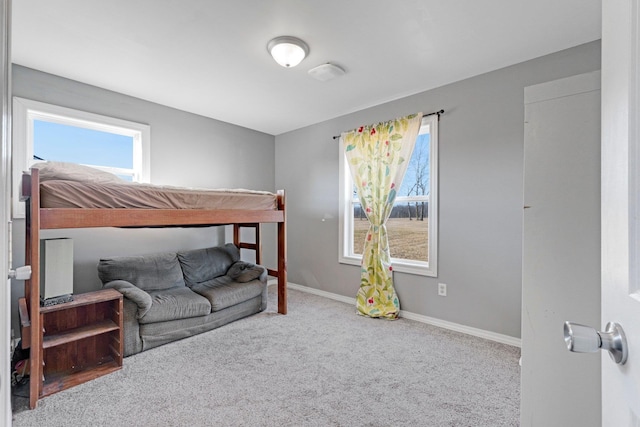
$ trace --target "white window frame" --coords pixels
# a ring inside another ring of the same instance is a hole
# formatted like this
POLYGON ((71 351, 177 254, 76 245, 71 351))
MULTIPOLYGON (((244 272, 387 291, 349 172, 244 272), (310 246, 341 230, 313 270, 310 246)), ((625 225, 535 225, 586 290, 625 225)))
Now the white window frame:
MULTIPOLYGON (((428 262, 392 258, 393 271, 426 276, 437 277, 438 235, 438 115, 431 115, 422 118, 420 133, 424 133, 425 128, 429 130, 430 136, 430 192, 428 196, 397 197, 395 203, 411 201, 420 201, 425 200, 429 201, 428 216, 429 243, 428 254, 428 262)), ((362 255, 353 253, 353 205, 354 200, 352 196, 353 183, 344 150, 342 138, 340 138, 339 180, 340 184, 339 193, 339 262, 343 264, 361 265, 362 255)))
POLYGON ((87 165, 116 174, 131 174, 133 182, 150 182, 150 125, 143 124, 87 112, 18 97, 13 97, 13 195, 13 218, 25 218, 25 204, 20 202, 22 172, 28 170, 38 160, 33 160, 34 121, 39 120, 127 136, 133 138, 133 170, 112 168, 96 165, 87 165))

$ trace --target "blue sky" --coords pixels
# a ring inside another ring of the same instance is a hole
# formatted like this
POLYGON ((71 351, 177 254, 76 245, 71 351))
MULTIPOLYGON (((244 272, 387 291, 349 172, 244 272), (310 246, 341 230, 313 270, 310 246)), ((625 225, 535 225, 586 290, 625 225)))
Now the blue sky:
POLYGON ((57 161, 65 161, 77 163, 126 168, 133 168, 132 152, 133 148, 133 138, 116 134, 77 127, 38 120, 34 120, 34 155, 46 160, 57 161))
MULTIPOLYGON (((409 190, 415 182, 416 170, 417 165, 416 164, 417 157, 415 153, 422 149, 422 161, 426 163, 426 167, 427 175, 429 175, 430 138, 430 134, 426 133, 418 136, 416 140, 416 144, 414 148, 414 154, 407 168, 402 184, 398 193, 398 196, 407 196, 409 190)), ((429 179, 427 179, 425 184, 427 189, 429 188, 429 179)))

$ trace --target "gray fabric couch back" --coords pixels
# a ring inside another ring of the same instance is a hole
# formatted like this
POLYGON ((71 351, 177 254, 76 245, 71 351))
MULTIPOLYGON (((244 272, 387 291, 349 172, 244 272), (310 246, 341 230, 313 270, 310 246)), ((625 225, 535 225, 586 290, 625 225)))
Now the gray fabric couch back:
POLYGON ((104 284, 114 280, 125 280, 133 284, 137 287, 148 292, 173 288, 178 287, 185 287, 185 283, 178 258, 175 253, 161 253, 149 255, 139 256, 115 257, 100 259, 98 266, 98 273, 99 277, 104 284))
POLYGON ((189 287, 205 282, 226 274, 231 265, 238 261, 240 257, 239 249, 233 244, 229 243, 224 246, 178 252, 177 257, 182 268, 185 283, 189 287))

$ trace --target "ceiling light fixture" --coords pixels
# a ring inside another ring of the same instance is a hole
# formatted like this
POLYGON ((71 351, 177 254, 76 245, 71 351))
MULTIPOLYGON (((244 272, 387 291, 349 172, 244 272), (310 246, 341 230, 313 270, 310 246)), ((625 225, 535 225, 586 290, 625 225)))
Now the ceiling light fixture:
POLYGON ((294 67, 300 63, 309 53, 309 47, 305 42, 295 37, 287 36, 273 38, 267 45, 267 49, 277 63, 286 68, 294 67))

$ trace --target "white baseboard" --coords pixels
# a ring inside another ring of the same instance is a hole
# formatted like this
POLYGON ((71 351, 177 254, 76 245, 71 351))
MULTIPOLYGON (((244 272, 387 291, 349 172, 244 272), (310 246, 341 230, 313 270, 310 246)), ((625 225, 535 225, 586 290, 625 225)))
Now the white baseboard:
POLYGON ((401 310, 400 312, 400 316, 408 319, 455 331, 511 346, 521 347, 521 339, 501 334, 451 322, 414 313, 401 310))
MULTIPOLYGON (((521 339, 497 333, 463 325, 402 310, 400 310, 400 317, 458 332, 500 343, 517 347, 521 347, 521 339)), ((316 295, 331 299, 349 304, 356 305, 356 299, 325 291, 289 282, 288 288, 316 295)), ((269 285, 277 284, 277 280, 270 280, 269 285)))
POLYGON ((349 297, 325 291, 301 285, 292 283, 288 283, 288 288, 289 288, 316 295, 320 296, 345 303, 354 305, 355 307, 356 302, 356 298, 349 297))

